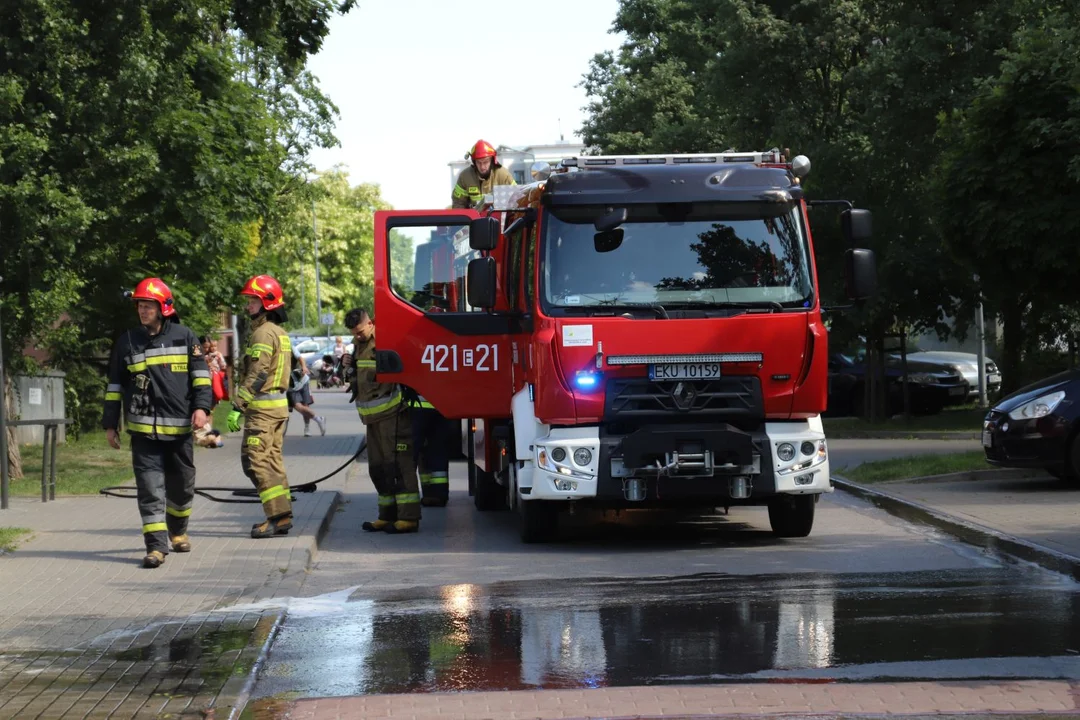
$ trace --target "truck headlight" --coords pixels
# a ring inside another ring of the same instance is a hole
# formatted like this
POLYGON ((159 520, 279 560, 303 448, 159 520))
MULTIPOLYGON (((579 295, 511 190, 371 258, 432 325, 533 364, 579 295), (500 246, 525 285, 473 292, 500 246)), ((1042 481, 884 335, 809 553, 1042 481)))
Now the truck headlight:
MULTIPOLYGON (((561 446, 550 447, 539 444, 536 448, 536 461, 539 468, 558 475, 583 479, 590 479, 594 476, 581 468, 573 467, 568 460, 568 454, 566 448, 561 446)), ((580 463, 579 459, 584 457, 584 453, 588 453, 588 461, 592 461, 592 451, 587 448, 575 448, 574 453, 574 462, 587 467, 588 463, 580 463)))
POLYGON ((777 446, 777 455, 779 459, 785 462, 791 461, 795 456, 795 447, 792 443, 784 442, 777 446))
POLYGON ((593 455, 591 450, 587 448, 575 448, 573 458, 576 464, 582 467, 588 467, 592 461, 593 455))

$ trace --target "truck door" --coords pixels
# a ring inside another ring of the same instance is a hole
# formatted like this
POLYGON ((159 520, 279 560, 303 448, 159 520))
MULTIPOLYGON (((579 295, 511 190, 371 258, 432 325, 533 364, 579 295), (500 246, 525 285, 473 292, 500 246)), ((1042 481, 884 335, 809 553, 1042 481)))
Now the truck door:
MULTIPOLYGON (((482 255, 468 246, 469 222, 480 216, 473 210, 448 211, 378 211, 375 215, 375 274, 376 370, 380 381, 399 382, 416 390, 448 418, 497 418, 509 416, 512 379, 512 359, 509 335, 518 315, 497 307, 494 312, 469 307, 466 295, 466 275, 469 261, 482 255)), ((500 265, 501 247, 491 253, 500 265)))

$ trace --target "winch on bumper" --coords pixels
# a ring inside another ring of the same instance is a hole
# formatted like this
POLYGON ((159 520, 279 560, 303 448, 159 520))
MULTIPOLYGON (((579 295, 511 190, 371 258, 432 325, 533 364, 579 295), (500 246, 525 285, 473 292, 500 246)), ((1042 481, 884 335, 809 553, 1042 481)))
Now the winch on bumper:
POLYGON ((535 472, 528 493, 529 499, 596 500, 605 507, 681 506, 760 504, 779 494, 808 494, 831 492, 827 447, 819 417, 806 421, 764 423, 757 430, 747 431, 726 423, 646 425, 624 435, 610 434, 598 427, 552 428, 548 437, 537 439, 535 472))

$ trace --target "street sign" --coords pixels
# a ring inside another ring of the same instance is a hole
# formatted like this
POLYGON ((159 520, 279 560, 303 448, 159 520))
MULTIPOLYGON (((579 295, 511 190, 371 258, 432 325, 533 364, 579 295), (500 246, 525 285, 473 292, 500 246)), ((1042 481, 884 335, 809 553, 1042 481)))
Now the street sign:
POLYGON ((335 320, 334 314, 330 313, 325 313, 320 316, 320 324, 325 325, 333 325, 335 320))

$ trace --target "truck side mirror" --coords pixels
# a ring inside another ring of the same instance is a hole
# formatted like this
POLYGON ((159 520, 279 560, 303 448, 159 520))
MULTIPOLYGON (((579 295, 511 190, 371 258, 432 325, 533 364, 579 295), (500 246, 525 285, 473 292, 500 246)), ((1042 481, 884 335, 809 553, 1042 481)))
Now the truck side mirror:
POLYGON ((851 300, 865 300, 876 294, 877 286, 876 259, 873 250, 861 248, 853 248, 845 251, 845 288, 847 297, 851 300))
POLYGON ((489 251, 495 249, 499 232, 499 222, 497 218, 493 217, 485 217, 471 220, 469 230, 469 238, 470 248, 474 250, 485 251, 489 251))
POLYGON ((847 209, 842 212, 841 217, 842 232, 845 239, 850 247, 855 247, 869 240, 872 236, 872 215, 869 210, 861 209, 847 209))
POLYGON ((494 307, 496 302, 497 269, 495 259, 490 257, 475 258, 469 262, 467 270, 466 287, 467 298, 470 306, 478 308, 489 309, 494 307))

